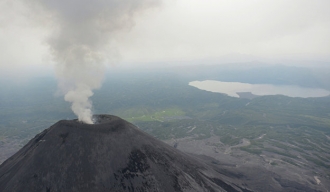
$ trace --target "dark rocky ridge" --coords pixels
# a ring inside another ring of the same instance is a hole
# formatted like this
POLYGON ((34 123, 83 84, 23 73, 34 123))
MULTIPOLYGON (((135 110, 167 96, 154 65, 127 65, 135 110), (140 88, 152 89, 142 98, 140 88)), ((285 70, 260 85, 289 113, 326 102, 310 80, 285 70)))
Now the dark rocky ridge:
POLYGON ((240 186, 230 183, 230 179, 216 171, 208 165, 146 134, 131 124, 117 117, 108 115, 98 115, 96 119, 97 124, 89 125, 73 120, 64 120, 60 121, 36 136, 18 152, 3 163, 0 167, 0 191, 4 192, 25 191, 100 191, 224 191, 250 191, 240 186))

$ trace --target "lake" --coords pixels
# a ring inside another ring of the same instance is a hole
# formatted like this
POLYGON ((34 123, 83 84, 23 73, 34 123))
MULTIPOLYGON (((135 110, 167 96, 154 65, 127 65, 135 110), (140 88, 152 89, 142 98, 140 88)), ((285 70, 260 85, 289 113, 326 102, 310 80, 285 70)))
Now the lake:
POLYGON ((225 82, 210 80, 203 81, 193 81, 189 83, 189 85, 197 88, 203 90, 213 92, 222 93, 232 97, 240 97, 239 93, 251 93, 258 96, 271 95, 283 95, 291 97, 299 97, 303 98, 316 97, 324 97, 330 95, 330 91, 324 89, 314 88, 309 88, 292 85, 282 85, 260 84, 252 84, 236 82, 225 82))

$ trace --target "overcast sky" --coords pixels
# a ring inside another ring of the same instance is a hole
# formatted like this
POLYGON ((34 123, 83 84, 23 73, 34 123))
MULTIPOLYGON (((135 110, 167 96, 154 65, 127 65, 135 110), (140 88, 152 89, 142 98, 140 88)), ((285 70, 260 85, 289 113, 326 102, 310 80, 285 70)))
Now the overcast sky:
MULTIPOLYGON (((236 58, 240 61, 258 60, 262 61, 307 60, 330 62, 330 0, 324 0, 183 0, 165 0, 161 6, 150 9, 135 16, 135 22, 133 26, 117 32, 109 43, 109 53, 116 64, 127 63, 172 63, 183 61, 189 61, 218 60, 222 62, 230 61, 236 58)), ((0 63, 1 69, 8 68, 13 69, 25 66, 51 66, 51 57, 48 46, 45 41, 51 32, 52 28, 45 17, 42 21, 30 14, 27 7, 18 0, 0 0, 0 63)))

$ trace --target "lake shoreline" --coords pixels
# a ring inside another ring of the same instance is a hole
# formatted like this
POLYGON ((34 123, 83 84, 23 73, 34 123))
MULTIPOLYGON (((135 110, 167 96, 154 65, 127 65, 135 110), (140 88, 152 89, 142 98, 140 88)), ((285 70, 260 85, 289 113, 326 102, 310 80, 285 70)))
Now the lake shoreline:
POLYGON ((261 84, 253 84, 237 82, 226 82, 210 80, 203 81, 195 81, 189 82, 189 85, 197 88, 202 90, 219 93, 225 94, 232 97, 253 99, 260 96, 271 95, 282 95, 290 97, 310 98, 313 97, 325 97, 330 95, 330 91, 324 89, 316 88, 312 88, 302 87, 294 85, 283 85, 261 84))

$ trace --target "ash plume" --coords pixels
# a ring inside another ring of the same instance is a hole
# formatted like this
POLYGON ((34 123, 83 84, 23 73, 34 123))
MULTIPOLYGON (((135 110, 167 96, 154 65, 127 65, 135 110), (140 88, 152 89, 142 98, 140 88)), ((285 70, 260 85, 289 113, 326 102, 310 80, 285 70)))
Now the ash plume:
POLYGON ((124 29, 129 29, 133 24, 134 17, 141 12, 152 7, 158 6, 161 0, 67 0, 63 1, 55 0, 36 0, 30 1, 26 0, 34 12, 35 19, 43 20, 43 24, 51 26, 52 32, 47 40, 52 55, 56 64, 56 75, 58 79, 58 86, 65 96, 65 100, 72 103, 71 107, 74 113, 78 116, 79 120, 92 125, 92 105, 90 98, 93 94, 93 90, 100 88, 104 76, 105 66, 109 59, 110 52, 108 52, 111 41, 115 39, 116 33, 124 29))

